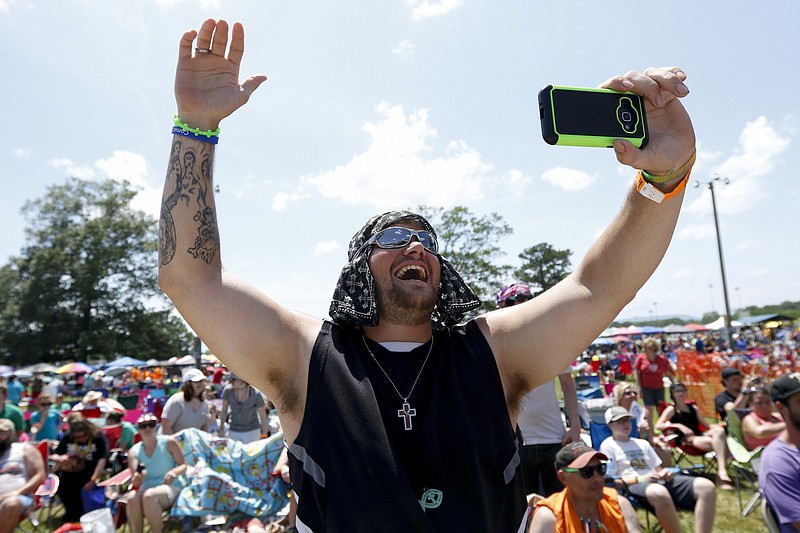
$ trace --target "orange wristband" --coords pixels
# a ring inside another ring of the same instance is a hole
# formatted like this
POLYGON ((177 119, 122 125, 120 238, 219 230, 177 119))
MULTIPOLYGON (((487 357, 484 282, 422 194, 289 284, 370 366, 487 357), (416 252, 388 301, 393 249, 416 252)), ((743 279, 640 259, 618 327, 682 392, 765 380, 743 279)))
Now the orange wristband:
POLYGON ((659 204, 677 195, 684 190, 691 174, 691 169, 689 169, 673 191, 666 193, 663 192, 658 189, 645 178, 641 170, 638 172, 636 180, 636 188, 639 193, 649 199, 659 204))

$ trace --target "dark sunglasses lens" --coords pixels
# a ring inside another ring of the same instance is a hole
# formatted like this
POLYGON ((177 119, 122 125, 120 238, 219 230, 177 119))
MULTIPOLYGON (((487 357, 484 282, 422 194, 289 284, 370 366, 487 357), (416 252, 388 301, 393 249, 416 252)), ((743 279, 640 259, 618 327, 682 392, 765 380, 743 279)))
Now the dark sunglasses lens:
POLYGON ((595 472, 603 477, 606 474, 607 466, 604 462, 600 464, 595 466, 587 466, 579 470, 583 478, 588 479, 592 477, 595 472))
POLYGON ((381 232, 377 235, 376 242, 381 248, 395 248, 407 245, 410 241, 412 233, 408 229, 402 228, 390 228, 381 232))
POLYGON ((138 425, 139 429, 141 429, 154 428, 156 424, 154 423, 156 422, 143 422, 145 423, 141 423, 138 425))
POLYGON ((432 234, 426 231, 413 231, 406 228, 397 227, 395 228, 389 228, 379 233, 376 238, 376 243, 382 248, 396 248, 403 247, 409 244, 413 235, 417 236, 424 248, 431 252, 438 253, 438 244, 432 234))

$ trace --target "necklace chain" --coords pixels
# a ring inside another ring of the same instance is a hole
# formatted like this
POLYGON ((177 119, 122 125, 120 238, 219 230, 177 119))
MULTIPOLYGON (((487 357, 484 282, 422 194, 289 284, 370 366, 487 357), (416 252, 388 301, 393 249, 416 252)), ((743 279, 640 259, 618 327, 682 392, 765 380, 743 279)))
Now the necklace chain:
POLYGON ((388 374, 379 362, 369 347, 364 336, 362 334, 362 339, 366 349, 369 354, 378 367, 390 383, 396 392, 403 401, 404 403, 408 403, 408 398, 411 396, 432 352, 433 345, 434 341, 432 336, 431 338, 431 343, 425 359, 418 373, 408 394, 404 397, 388 374))

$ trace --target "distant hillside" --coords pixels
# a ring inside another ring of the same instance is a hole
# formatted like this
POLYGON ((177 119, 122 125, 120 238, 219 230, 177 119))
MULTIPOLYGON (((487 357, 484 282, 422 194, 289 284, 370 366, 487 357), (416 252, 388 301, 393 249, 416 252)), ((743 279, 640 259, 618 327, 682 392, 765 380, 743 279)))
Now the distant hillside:
MULTIPOLYGON (((721 316, 716 312, 709 312, 698 318, 690 315, 660 316, 658 320, 653 320, 651 316, 645 317, 634 317, 622 319, 613 322, 610 326, 617 327, 633 324, 641 326, 646 325, 661 327, 671 324, 676 324, 697 323, 704 324, 712 322, 721 316)), ((793 317, 796 319, 800 318, 800 301, 796 302, 786 301, 780 304, 764 306, 750 306, 743 309, 740 309, 733 313, 733 319, 737 319, 741 317, 765 314, 779 314, 793 317)))

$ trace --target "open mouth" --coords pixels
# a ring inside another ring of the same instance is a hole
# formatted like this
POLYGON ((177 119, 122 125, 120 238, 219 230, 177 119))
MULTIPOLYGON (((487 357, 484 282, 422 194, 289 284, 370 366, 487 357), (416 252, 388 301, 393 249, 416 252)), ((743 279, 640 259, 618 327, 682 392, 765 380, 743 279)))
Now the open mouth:
POLYGON ((427 281, 428 277, 426 269, 419 265, 406 265, 397 271, 395 275, 398 279, 406 281, 410 280, 415 281, 427 281))

